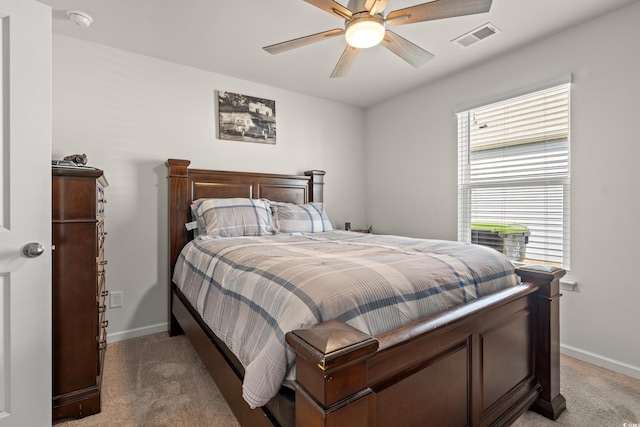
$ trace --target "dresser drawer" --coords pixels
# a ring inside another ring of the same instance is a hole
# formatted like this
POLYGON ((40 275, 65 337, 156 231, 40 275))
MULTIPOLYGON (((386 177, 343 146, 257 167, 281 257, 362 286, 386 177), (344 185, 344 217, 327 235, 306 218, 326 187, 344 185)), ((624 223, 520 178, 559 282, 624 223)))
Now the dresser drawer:
POLYGON ((99 293, 104 290, 105 285, 106 281, 106 267, 107 261, 102 259, 100 259, 96 262, 97 266, 97 289, 98 293, 99 293))
POLYGON ((96 230, 97 236, 97 244, 96 257, 104 257, 104 245, 106 237, 106 233, 104 229, 104 221, 99 221, 97 224, 96 230))
POLYGON ((104 355, 107 345, 107 333, 106 329, 108 326, 108 320, 106 320, 105 312, 101 312, 103 313, 99 313, 99 333, 97 337, 98 354, 99 356, 97 362, 96 371, 98 376, 100 376, 102 370, 104 355))
POLYGON ((54 170, 52 181, 52 191, 54 198, 52 206, 52 220, 55 221, 97 219, 96 190, 96 181, 94 177, 90 175, 61 175, 67 171, 54 170))
POLYGON ((98 216, 100 216, 104 215, 105 210, 105 206, 107 202, 106 198, 105 197, 104 187, 102 185, 98 184, 96 187, 96 211, 98 216))

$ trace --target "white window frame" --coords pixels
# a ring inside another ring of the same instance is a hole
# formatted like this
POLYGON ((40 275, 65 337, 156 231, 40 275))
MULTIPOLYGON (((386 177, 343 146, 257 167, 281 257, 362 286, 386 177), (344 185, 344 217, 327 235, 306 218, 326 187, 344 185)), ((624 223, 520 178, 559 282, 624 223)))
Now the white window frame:
MULTIPOLYGON (((470 118, 474 110, 482 108, 490 107, 494 104, 517 100, 518 98, 560 86, 567 85, 568 94, 567 129, 566 134, 568 149, 570 151, 570 117, 571 113, 570 100, 570 90, 571 76, 564 76, 544 84, 534 86, 488 101, 457 109, 456 113, 458 118, 458 156, 459 160, 458 169, 459 174, 458 197, 458 241, 471 242, 472 205, 471 194, 474 190, 488 189, 500 187, 509 188, 523 188, 528 187, 532 189, 536 186, 562 186, 562 244, 562 250, 560 264, 561 268, 569 269, 570 253, 570 180, 569 157, 567 157, 567 167, 566 176, 538 176, 531 179, 523 179, 521 175, 514 180, 502 178, 495 180, 485 178, 479 182, 473 182, 471 175, 470 157, 471 153, 470 145, 471 141, 470 118)), ((529 258, 524 262, 530 262, 555 265, 557 264, 539 259, 530 260, 529 258)), ((512 143, 507 143, 503 146, 517 147, 512 143)), ((546 142, 546 137, 539 139, 546 142)), ((549 137, 549 141, 553 141, 553 137, 549 137)), ((571 156, 569 151, 567 156, 571 156)))

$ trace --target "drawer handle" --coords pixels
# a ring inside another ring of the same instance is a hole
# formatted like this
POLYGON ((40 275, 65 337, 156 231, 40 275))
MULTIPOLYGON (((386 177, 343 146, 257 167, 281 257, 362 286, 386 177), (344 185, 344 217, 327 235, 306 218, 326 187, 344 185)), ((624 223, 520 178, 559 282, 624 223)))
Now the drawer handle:
POLYGON ((110 291, 106 290, 101 292, 101 296, 104 297, 108 296, 109 292, 110 291))
POLYGON ((101 340, 99 343, 99 349, 102 350, 106 348, 107 344, 106 340, 101 340))
POLYGON ((98 262, 99 265, 107 265, 108 263, 109 262, 105 260, 103 261, 98 262))
POLYGON ((107 328, 109 323, 109 320, 106 320, 102 322, 102 328, 107 328))
POLYGON ((99 313, 103 313, 106 312, 106 305, 102 305, 98 307, 98 311, 99 313))

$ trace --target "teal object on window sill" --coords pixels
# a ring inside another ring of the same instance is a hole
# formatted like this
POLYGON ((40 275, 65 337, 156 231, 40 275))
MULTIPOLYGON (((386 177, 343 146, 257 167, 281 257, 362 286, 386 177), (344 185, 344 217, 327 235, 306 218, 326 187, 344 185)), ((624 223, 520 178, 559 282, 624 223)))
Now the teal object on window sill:
POLYGON ((485 223, 471 223, 471 243, 477 244, 490 247, 504 254, 512 261, 521 262, 525 260, 526 246, 528 243, 530 233, 529 228, 523 225, 515 223, 509 224, 485 223))
POLYGON ((522 234, 527 236, 531 234, 529 228, 523 225, 515 223, 511 224, 484 223, 483 223, 472 223, 470 229, 480 231, 485 231, 498 234, 502 236, 510 234, 522 234))

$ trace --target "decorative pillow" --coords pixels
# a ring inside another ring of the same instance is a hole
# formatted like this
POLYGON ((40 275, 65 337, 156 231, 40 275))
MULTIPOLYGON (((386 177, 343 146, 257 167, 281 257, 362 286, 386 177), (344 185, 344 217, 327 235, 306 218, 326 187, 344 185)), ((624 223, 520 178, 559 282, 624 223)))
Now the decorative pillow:
POLYGON ((302 205, 298 205, 289 203, 275 202, 270 202, 273 213, 276 231, 287 233, 294 232, 316 232, 331 231, 332 227, 327 214, 324 209, 323 203, 310 203, 302 205))
POLYGON ((192 211, 198 224, 199 231, 212 237, 262 236, 275 234, 272 216, 269 203, 266 199, 233 198, 217 199, 199 199, 193 202, 192 211))

